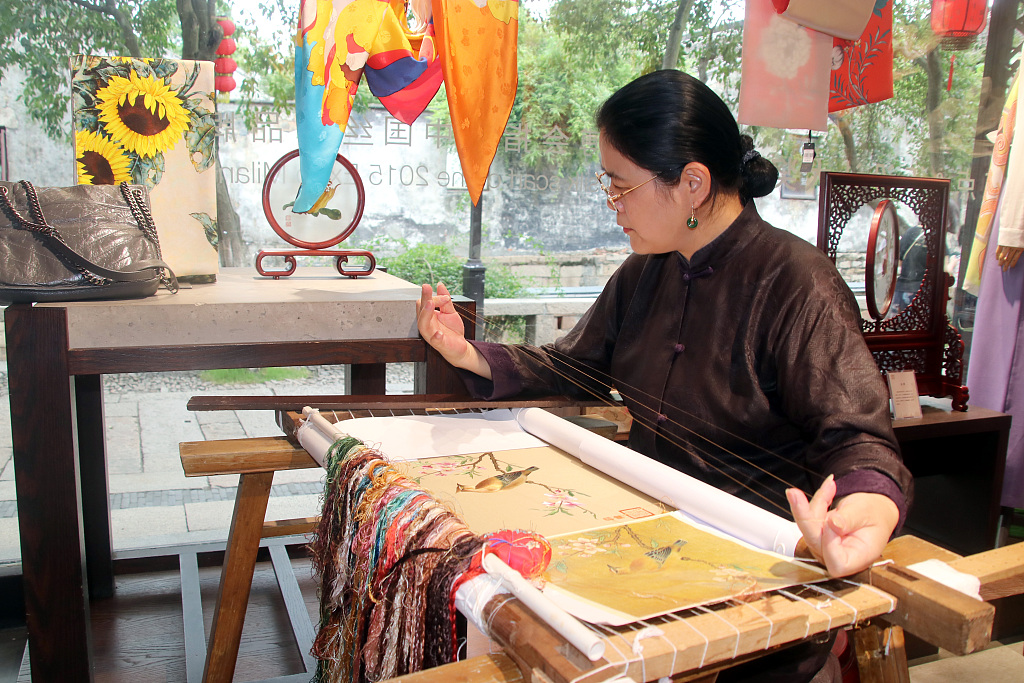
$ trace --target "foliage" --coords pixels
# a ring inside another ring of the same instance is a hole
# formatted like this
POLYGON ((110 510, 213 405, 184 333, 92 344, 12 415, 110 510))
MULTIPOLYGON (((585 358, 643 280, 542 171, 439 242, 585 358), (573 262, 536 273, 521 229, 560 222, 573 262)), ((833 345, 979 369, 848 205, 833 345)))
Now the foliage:
POLYGON ((258 3, 258 16, 248 9, 240 9, 236 24, 237 50, 234 58, 245 68, 235 73, 239 82, 237 90, 239 101, 238 111, 249 129, 254 128, 257 122, 258 110, 269 106, 271 110, 280 112, 289 108, 294 97, 294 53, 291 46, 291 33, 297 24, 297 3, 288 3, 283 0, 272 0, 258 3))
MULTIPOLYGON (((421 243, 411 247, 408 240, 391 238, 383 236, 359 246, 374 252, 379 267, 386 268, 389 274, 414 284, 443 282, 452 294, 462 295, 464 257, 456 254, 448 244, 433 244, 421 243)), ((487 267, 485 283, 485 298, 511 298, 522 296, 529 284, 526 280, 518 277, 506 265, 489 263, 487 267)))
POLYGON ((200 372, 200 380, 220 385, 239 384, 255 384, 275 381, 305 379, 310 376, 310 371, 303 367, 277 367, 273 368, 262 368, 252 369, 244 368, 209 370, 200 372))
POLYGON ((180 44, 180 35, 174 35, 179 23, 175 0, 124 0, 115 6, 115 14, 99 12, 67 0, 7 0, 0 4, 0 85, 8 75, 11 68, 17 66, 25 73, 24 89, 19 97, 48 134, 55 139, 66 139, 69 133, 66 123, 70 93, 68 83, 70 55, 82 54, 131 56, 133 44, 138 53, 133 56, 166 57, 180 44), (131 27, 146 27, 144 32, 131 27))

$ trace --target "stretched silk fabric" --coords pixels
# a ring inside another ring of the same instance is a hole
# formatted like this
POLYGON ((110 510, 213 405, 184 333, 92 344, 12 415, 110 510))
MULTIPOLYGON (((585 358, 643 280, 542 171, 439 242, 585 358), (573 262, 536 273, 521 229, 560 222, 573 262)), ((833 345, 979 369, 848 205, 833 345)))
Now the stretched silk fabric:
POLYGON ((1014 135, 1020 75, 1018 71, 1008 93, 997 130, 983 197, 964 281, 964 289, 976 296, 979 292, 982 271, 994 217, 1001 193, 1011 146, 1014 135))
POLYGON ((436 0, 414 3, 416 31, 410 27, 403 0, 301 0, 295 51, 296 111, 302 183, 293 209, 297 213, 308 212, 326 188, 344 134, 360 79, 364 76, 371 91, 396 119, 410 125, 422 112, 445 81, 455 141, 473 203, 477 203, 513 103, 517 82, 516 45, 518 26, 518 2, 514 0, 436 0))
POLYGON ((834 38, 832 52, 832 66, 829 105, 829 113, 861 105, 883 101, 893 96, 893 51, 892 44, 893 0, 876 0, 865 30, 856 41, 834 38))

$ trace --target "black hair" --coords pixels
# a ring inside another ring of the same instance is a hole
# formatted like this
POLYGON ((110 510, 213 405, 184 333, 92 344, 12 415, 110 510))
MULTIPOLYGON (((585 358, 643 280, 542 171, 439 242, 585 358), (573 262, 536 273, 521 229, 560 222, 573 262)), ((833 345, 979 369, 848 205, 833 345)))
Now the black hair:
POLYGON ((615 92, 599 109, 596 115, 596 124, 609 144, 635 164, 658 175, 659 181, 671 186, 678 185, 684 167, 691 162, 700 162, 711 172, 711 201, 722 191, 738 193, 743 204, 753 197, 765 196, 774 190, 779 174, 773 163, 757 154, 750 135, 741 135, 735 119, 724 102, 707 86, 696 78, 677 70, 659 70, 640 77, 615 92))

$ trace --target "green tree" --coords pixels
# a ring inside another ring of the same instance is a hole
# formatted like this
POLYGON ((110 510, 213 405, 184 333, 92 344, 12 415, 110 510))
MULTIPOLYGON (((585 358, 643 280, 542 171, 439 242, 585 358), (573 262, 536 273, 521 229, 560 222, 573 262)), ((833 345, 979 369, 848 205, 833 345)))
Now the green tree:
MULTIPOLYGON (((0 84, 6 79, 11 68, 17 66, 26 76, 21 98, 32 115, 54 139, 69 139, 69 131, 66 125, 70 89, 68 84, 69 56, 75 54, 106 54, 139 57, 168 57, 177 53, 182 59, 213 60, 224 31, 216 21, 218 6, 217 0, 9 0, 0 5, 0 84)), ((221 263, 239 266, 243 251, 238 215, 234 210, 218 160, 216 171, 221 263)))

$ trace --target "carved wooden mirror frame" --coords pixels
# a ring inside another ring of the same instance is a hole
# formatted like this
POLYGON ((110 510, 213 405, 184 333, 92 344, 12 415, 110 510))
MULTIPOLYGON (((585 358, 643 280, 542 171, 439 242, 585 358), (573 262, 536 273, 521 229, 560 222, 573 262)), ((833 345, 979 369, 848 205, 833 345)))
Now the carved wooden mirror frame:
POLYGON ((881 372, 911 370, 915 372, 920 395, 952 398, 953 409, 964 411, 969 397, 968 390, 963 383, 963 341, 947 317, 946 308, 953 279, 943 269, 945 245, 944 231, 950 187, 949 180, 828 172, 822 172, 817 244, 835 263, 840 239, 845 228, 864 205, 874 206, 880 200, 894 200, 914 212, 923 230, 927 252, 925 272, 917 292, 910 304, 893 316, 883 319, 861 319, 862 332, 881 372))

